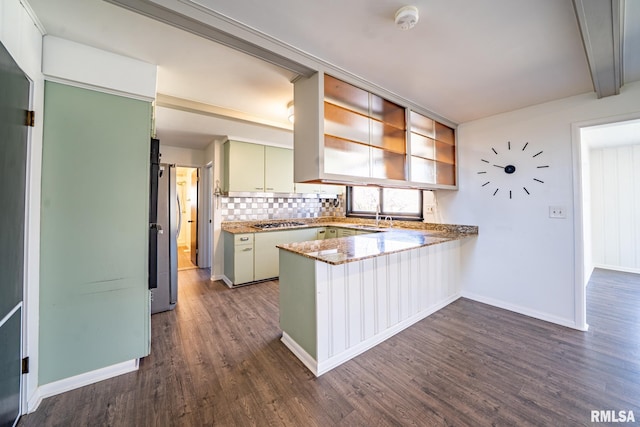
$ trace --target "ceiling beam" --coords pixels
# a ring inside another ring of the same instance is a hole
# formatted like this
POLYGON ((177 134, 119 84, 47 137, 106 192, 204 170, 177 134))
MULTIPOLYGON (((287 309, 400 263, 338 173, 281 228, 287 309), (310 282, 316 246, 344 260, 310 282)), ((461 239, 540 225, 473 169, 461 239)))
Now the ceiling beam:
POLYGON ((283 123, 257 117, 246 113, 218 106, 176 97, 160 93, 156 93, 155 105, 159 107, 169 108, 182 111, 246 123, 254 125, 260 125, 283 130, 293 131, 293 125, 290 123, 283 123))
POLYGON ((590 69, 594 90, 599 98, 618 94, 622 83, 622 39, 624 0, 573 0, 574 7, 590 69))
MULTIPOLYGON (((148 0, 103 0, 122 7, 189 32, 268 62, 288 70, 298 75, 308 77, 314 74, 315 70, 275 52, 213 26, 168 9, 148 0)), ((213 16, 218 20, 227 19, 220 15, 213 16)))

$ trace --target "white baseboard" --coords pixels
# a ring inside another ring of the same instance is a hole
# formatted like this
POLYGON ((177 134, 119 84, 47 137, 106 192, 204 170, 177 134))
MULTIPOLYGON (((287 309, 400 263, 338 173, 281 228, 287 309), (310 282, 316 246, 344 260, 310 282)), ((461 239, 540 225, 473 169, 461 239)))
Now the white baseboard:
POLYGON ((224 281, 225 276, 223 275, 211 275, 210 280, 211 281, 217 281, 221 280, 224 281))
POLYGON ((227 275, 222 275, 219 280, 222 280, 229 288, 233 288, 233 283, 230 279, 225 276, 227 275))
POLYGON ((631 273, 640 274, 640 269, 636 268, 618 266, 601 264, 594 264, 594 268, 598 268, 603 269, 617 271, 631 273))
POLYGON ((567 319, 559 317, 535 310, 531 309, 507 302, 483 296, 469 292, 463 290, 462 297, 475 301, 510 311, 530 317, 578 330, 585 331, 588 329, 578 327, 575 320, 567 319))
POLYGON ((27 409, 28 413, 34 412, 42 401, 43 399, 75 389, 137 370, 139 366, 139 359, 135 359, 74 376, 40 386, 29 400, 27 409))
POLYGON ((317 363, 315 359, 310 355, 300 346, 284 331, 281 340, 288 349, 310 370, 315 376, 319 376, 317 368, 317 363))
POLYGON ((461 296, 457 294, 445 300, 398 323, 376 335, 351 347, 346 350, 323 361, 317 361, 292 339, 289 335, 284 332, 281 340, 302 362, 317 378, 325 373, 363 353, 425 318, 457 300, 461 296))

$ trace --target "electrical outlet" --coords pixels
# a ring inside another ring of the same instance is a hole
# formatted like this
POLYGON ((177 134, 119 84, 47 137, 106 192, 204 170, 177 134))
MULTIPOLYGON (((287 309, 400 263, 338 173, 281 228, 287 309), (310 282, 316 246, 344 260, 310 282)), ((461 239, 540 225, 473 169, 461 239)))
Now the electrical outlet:
POLYGON ((561 206, 549 206, 549 217, 552 218, 561 219, 565 219, 566 217, 566 211, 565 207, 561 206))
POLYGON ((434 206, 432 205, 426 205, 424 210, 426 211, 423 213, 426 213, 430 214, 434 212, 434 206))

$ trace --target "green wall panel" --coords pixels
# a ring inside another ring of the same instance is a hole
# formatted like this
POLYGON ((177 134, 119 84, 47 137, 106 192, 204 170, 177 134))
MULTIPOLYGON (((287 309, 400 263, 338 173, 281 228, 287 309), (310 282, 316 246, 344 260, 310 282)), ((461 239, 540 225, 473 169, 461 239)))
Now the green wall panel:
POLYGON ((40 353, 39 368, 39 383, 44 384, 147 355, 149 347, 149 292, 147 288, 148 184, 151 104, 146 102, 51 82, 46 82, 45 97, 41 213, 40 353))
POLYGON ((317 334, 316 291, 316 280, 315 267, 316 261, 284 250, 279 250, 280 275, 279 280, 280 328, 285 332, 312 357, 317 360, 317 334))

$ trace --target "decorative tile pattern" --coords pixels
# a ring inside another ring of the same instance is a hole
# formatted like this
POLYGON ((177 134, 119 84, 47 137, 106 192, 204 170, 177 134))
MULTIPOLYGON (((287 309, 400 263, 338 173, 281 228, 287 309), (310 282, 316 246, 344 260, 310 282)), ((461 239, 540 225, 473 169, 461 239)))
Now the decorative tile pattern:
POLYGON ((222 196, 220 202, 220 213, 223 221, 253 221, 275 219, 291 219, 329 217, 345 217, 343 198, 333 199, 305 198, 267 197, 228 197, 222 196))

